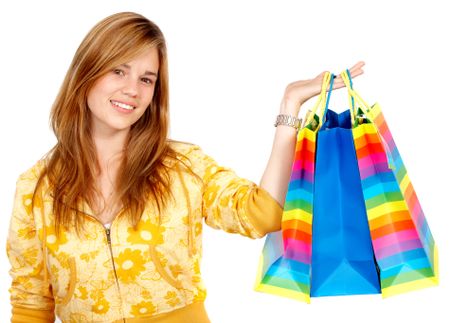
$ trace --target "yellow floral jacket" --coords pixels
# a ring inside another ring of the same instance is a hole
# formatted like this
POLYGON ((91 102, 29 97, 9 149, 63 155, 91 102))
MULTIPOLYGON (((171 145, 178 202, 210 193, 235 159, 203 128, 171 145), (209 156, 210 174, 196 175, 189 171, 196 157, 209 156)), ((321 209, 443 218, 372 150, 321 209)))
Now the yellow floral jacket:
POLYGON ((200 275, 202 220, 211 227, 253 238, 259 238, 270 232, 280 229, 282 208, 266 191, 252 182, 237 176, 233 170, 220 166, 196 145, 171 141, 172 147, 190 158, 194 172, 202 178, 202 184, 192 174, 183 171, 173 163, 172 188, 175 198, 161 216, 160 226, 150 202, 146 208, 136 231, 129 225, 126 219, 116 218, 109 229, 93 217, 87 217, 86 229, 80 237, 74 232, 65 231, 56 239, 52 214, 52 199, 44 189, 32 209, 31 198, 44 161, 40 161, 18 177, 14 204, 7 243, 7 251, 11 264, 12 285, 10 289, 12 309, 12 322, 54 322, 55 315, 65 322, 209 322, 203 304, 207 292, 200 275))

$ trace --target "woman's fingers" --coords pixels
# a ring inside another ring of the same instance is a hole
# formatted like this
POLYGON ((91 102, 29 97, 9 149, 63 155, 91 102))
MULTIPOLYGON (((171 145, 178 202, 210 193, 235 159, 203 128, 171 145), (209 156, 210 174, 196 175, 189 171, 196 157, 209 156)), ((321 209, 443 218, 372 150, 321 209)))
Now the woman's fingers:
POLYGON ((362 68, 365 64, 365 62, 361 61, 357 63, 351 68, 350 67, 350 72, 351 72, 362 69, 362 68))
MULTIPOLYGON (((363 68, 366 62, 360 61, 350 68, 349 71, 352 78, 354 78, 364 73, 363 68)), ((338 76, 337 74, 334 80, 333 89, 336 89, 341 88, 345 86, 345 84, 340 74, 338 76)))
MULTIPOLYGON (((350 68, 349 71, 352 77, 358 76, 362 74, 363 74, 363 68, 366 62, 360 61, 350 68)), ((339 74, 339 76, 336 78, 339 78, 341 81, 342 79, 339 74)))
MULTIPOLYGON (((315 77, 311 79, 303 80, 299 80, 288 84, 284 91, 283 101, 288 102, 294 102, 297 106, 297 101, 302 104, 311 98, 319 94, 320 94, 324 77, 328 71, 323 71, 315 77)), ((359 61, 353 66, 349 69, 351 77, 353 78, 363 74, 363 66, 366 64, 362 61, 359 61)), ((343 88, 345 84, 341 76, 338 73, 333 81, 333 89, 343 88)), ((298 115, 298 110, 293 110, 293 115, 298 115)), ((295 109, 299 109, 298 105, 295 109)))
POLYGON ((361 61, 357 63, 354 66, 349 69, 349 71, 352 77, 354 77, 362 74, 363 72, 363 67, 365 64, 365 62, 361 61))

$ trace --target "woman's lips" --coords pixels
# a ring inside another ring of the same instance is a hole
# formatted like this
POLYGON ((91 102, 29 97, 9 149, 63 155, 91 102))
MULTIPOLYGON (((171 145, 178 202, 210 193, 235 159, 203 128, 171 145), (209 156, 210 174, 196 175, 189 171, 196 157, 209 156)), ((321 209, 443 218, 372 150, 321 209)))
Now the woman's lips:
POLYGON ((127 109, 120 106, 118 104, 122 104, 121 102, 111 100, 110 102, 113 108, 117 111, 125 114, 129 114, 133 112, 135 108, 134 106, 133 109, 127 109), (119 103, 117 104, 113 104, 116 103, 114 102, 119 103))

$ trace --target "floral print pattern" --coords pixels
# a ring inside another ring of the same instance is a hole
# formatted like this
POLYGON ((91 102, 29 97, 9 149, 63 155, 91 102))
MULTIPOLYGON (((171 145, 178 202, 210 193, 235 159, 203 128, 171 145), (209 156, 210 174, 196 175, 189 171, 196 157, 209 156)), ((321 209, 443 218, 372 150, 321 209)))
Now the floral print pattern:
MULTIPOLYGON (((51 198, 45 189, 40 192, 32 209, 31 198, 44 161, 40 161, 18 178, 7 244, 7 251, 11 266, 12 285, 10 289, 12 306, 18 311, 22 309, 48 311, 50 320, 53 310, 63 322, 111 322, 125 318, 141 318, 169 312, 193 303, 205 301, 206 291, 200 274, 202 220, 212 227, 254 238, 260 237, 265 233, 253 227, 259 215, 247 210, 245 202, 255 190, 255 184, 237 176, 232 170, 218 166, 214 160, 203 153, 198 146, 172 141, 171 146, 188 157, 193 171, 202 178, 203 183, 199 182, 188 171, 181 171, 182 180, 173 171, 172 191, 176 199, 165 211, 160 225, 154 220, 158 215, 152 214, 151 207, 145 211, 135 231, 124 218, 116 218, 113 222, 108 241, 104 226, 91 218, 85 222, 85 234, 79 236, 74 232, 65 230, 57 237, 55 233, 51 198)), ((276 203, 268 194, 259 194, 260 203, 266 203, 271 207, 276 203)), ((276 216, 281 220, 282 207, 276 216)))
POLYGON ((142 252, 139 250, 132 250, 128 247, 124 252, 120 253, 116 259, 115 257, 115 262, 117 266, 116 268, 117 274, 121 282, 126 283, 130 283, 134 281, 141 273, 141 272, 145 270, 145 261, 142 256, 142 252))
POLYGON ((154 245, 156 245, 164 243, 164 237, 163 235, 165 231, 165 227, 152 223, 150 219, 139 222, 136 230, 131 227, 127 229, 128 235, 127 241, 134 244, 141 243, 146 244, 151 243, 154 245))
POLYGON ((149 316, 155 313, 156 309, 155 305, 151 302, 147 301, 143 301, 135 305, 132 305, 132 308, 131 313, 136 317, 145 316, 149 316))

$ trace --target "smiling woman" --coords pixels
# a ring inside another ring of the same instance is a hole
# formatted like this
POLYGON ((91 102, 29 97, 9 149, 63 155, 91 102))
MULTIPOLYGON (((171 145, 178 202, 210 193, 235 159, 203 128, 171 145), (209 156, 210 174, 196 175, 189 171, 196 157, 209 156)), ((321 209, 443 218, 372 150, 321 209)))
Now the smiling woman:
POLYGON ((11 301, 13 308, 12 322, 52 322, 56 314, 62 321, 93 322, 178 322, 187 320, 200 323, 209 321, 203 305, 206 294, 200 274, 202 220, 213 227, 255 238, 279 228, 281 208, 270 194, 250 181, 237 177, 233 171, 219 166, 197 146, 168 139, 169 115, 167 56, 164 36, 155 24, 139 14, 125 11, 106 18, 93 27, 77 50, 51 112, 51 123, 58 142, 44 158, 19 177, 8 239, 8 254, 12 267, 11 301))

